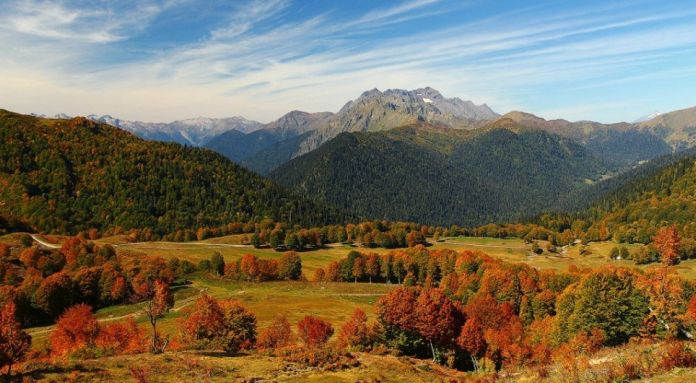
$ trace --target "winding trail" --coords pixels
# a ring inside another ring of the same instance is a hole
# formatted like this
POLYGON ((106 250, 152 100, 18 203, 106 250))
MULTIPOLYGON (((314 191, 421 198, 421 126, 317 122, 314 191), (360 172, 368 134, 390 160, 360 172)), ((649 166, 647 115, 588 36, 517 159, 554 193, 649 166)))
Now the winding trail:
MULTIPOLYGON (((205 289, 198 288, 198 294, 187 298, 180 301, 175 302, 175 307, 170 310, 170 312, 177 312, 193 304, 195 300, 199 298, 201 294, 205 292, 205 289)), ((134 312, 127 314, 116 316, 111 316, 103 318, 96 318, 97 322, 101 323, 115 321, 128 318, 129 317, 137 318, 143 315, 142 309, 138 308, 138 310, 134 312)), ((30 328, 26 330, 31 336, 38 335, 49 333, 55 329, 55 325, 50 325, 52 326, 41 327, 34 331, 30 328)))
POLYGON ((33 240, 43 247, 49 249, 57 249, 61 248, 61 245, 49 243, 40 238, 39 236, 34 234, 30 234, 33 240))

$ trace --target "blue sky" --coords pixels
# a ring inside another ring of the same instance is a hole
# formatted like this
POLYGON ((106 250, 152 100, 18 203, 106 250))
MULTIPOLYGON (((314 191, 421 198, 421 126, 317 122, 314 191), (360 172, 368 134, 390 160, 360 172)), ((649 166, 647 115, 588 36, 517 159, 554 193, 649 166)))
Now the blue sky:
POLYGON ((290 110, 335 111, 366 89, 435 87, 448 97, 457 97, 487 104, 500 113, 521 109, 547 118, 588 119, 605 122, 630 121, 658 110, 664 112, 696 105, 696 5, 690 1, 472 1, 463 0, 341 1, 259 0, 243 1, 144 0, 138 1, 66 1, 0 0, 0 107, 26 113, 108 114, 129 120, 166 121, 198 116, 221 117, 240 115, 267 123, 290 110))

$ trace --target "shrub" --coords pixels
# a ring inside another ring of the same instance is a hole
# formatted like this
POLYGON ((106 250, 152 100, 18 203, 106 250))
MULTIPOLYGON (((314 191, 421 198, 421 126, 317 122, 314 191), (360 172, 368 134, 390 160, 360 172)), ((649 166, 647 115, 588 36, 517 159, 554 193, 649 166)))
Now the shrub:
POLYGON ((367 317, 364 311, 358 308, 356 308, 351 317, 341 328, 339 336, 339 341, 341 345, 355 348, 361 350, 369 347, 371 342, 369 330, 367 323, 367 317))
POLYGON ((260 334, 257 342, 257 346, 262 349, 277 349, 291 345, 294 341, 294 336, 292 332, 290 323, 285 316, 277 316, 274 320, 268 328, 267 328, 260 334))
POLYGON ((297 325, 299 336, 305 344, 310 347, 317 347, 325 344, 332 335, 333 335, 334 331, 333 327, 327 322, 314 316, 309 315, 300 320, 297 325))
POLYGON ((692 367, 696 366, 696 359, 684 342, 673 341, 665 344, 660 348, 661 359, 659 363, 659 367, 664 370, 667 371, 677 367, 692 367))
POLYGON ((289 362, 296 363, 307 366, 314 367, 320 367, 326 370, 332 371, 342 369, 359 366, 359 362, 354 356, 349 353, 340 351, 332 347, 314 348, 291 347, 277 351, 275 355, 289 362))
POLYGON ((244 307, 237 301, 223 301, 219 303, 224 315, 224 325, 223 332, 220 336, 222 343, 222 347, 227 353, 234 354, 240 351, 253 347, 256 341, 257 329, 257 321, 255 315, 244 307))
POLYGON ((114 323, 103 326, 100 330, 95 342, 96 346, 107 353, 114 354, 128 354, 141 353, 147 351, 147 341, 145 338, 143 330, 139 328, 133 317, 130 317, 122 323, 114 323))

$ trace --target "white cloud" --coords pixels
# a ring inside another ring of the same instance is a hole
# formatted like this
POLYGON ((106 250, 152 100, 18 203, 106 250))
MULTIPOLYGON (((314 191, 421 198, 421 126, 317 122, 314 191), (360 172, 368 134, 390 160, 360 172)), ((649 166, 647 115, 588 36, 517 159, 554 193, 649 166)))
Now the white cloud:
MULTIPOLYGON (((14 2, 0 18, 0 48, 7 54, 0 58, 0 106, 26 112, 83 114, 106 113, 129 119, 172 120, 197 115, 221 116, 240 115, 268 122, 291 109, 335 111, 348 100, 371 88, 413 88, 430 85, 440 89, 445 94, 487 103, 500 112, 528 106, 519 96, 533 92, 538 86, 576 81, 599 83, 637 76, 626 69, 660 64, 696 46, 693 21, 688 12, 659 12, 646 15, 633 9, 614 12, 595 10, 542 15, 534 8, 513 11, 485 19, 472 20, 461 25, 387 37, 371 31, 397 22, 425 17, 463 6, 434 0, 406 1, 391 7, 377 9, 347 20, 338 20, 330 12, 308 16, 298 21, 285 16, 293 8, 290 0, 248 2, 227 15, 226 23, 209 32, 208 37, 190 44, 164 49, 132 60, 92 63, 93 58, 118 41, 125 43, 131 37, 146 30, 159 14, 178 3, 139 3, 138 8, 122 7, 114 10, 107 7, 84 9, 59 3, 14 2)), ((577 117, 591 110, 557 106, 554 110, 567 110, 577 117)))

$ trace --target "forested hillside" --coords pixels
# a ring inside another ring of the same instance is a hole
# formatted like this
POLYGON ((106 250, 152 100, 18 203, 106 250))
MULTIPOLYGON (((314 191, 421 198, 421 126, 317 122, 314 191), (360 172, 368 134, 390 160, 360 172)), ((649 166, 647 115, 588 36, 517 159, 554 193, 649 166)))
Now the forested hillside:
POLYGON ((627 123, 605 124, 589 121, 572 122, 560 119, 554 120, 547 120, 528 113, 520 112, 511 112, 486 125, 490 127, 522 127, 541 130, 572 139, 586 148, 591 154, 610 166, 620 168, 634 164, 639 161, 648 160, 672 152, 671 146, 660 137, 646 130, 640 130, 636 126, 627 123))
POLYGON ((588 240, 603 240, 612 238, 622 242, 636 242, 649 243, 659 228, 667 225, 676 224, 682 236, 696 238, 696 224, 693 219, 696 215, 696 151, 691 150, 680 154, 678 161, 672 157, 661 158, 656 164, 668 163, 661 167, 651 166, 629 173, 623 177, 622 184, 598 199, 587 208, 575 214, 542 216, 540 223, 558 232, 572 227, 586 232, 588 240))
POLYGON ((369 218, 412 221, 428 224, 447 225, 451 224, 470 225, 515 219, 538 213, 552 206, 565 194, 587 186, 586 180, 595 178, 605 171, 604 167, 581 146, 570 140, 539 130, 521 129, 516 132, 505 129, 496 129, 469 131, 426 126, 402 128, 384 132, 366 133, 344 133, 316 150, 289 162, 271 173, 272 178, 302 194, 314 196, 320 200, 369 218))
POLYGON ((268 217, 276 220, 309 225, 339 221, 342 217, 305 199, 294 196, 273 183, 238 166, 222 156, 203 149, 183 147, 179 145, 145 141, 119 129, 82 118, 67 120, 51 120, 22 115, 0 110, 0 214, 9 225, 17 226, 15 219, 25 222, 41 232, 72 233, 90 228, 150 228, 156 233, 168 233, 178 229, 225 224, 231 221, 249 221, 268 217))

